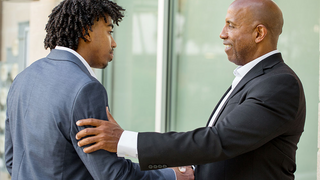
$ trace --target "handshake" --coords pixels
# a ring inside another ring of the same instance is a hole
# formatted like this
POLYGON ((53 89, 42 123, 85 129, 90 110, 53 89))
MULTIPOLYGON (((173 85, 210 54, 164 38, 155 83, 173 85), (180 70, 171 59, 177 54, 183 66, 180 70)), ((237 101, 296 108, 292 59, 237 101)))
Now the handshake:
POLYGON ((190 166, 185 166, 181 167, 177 167, 171 168, 175 171, 176 177, 177 180, 194 180, 194 171, 192 167, 190 166))

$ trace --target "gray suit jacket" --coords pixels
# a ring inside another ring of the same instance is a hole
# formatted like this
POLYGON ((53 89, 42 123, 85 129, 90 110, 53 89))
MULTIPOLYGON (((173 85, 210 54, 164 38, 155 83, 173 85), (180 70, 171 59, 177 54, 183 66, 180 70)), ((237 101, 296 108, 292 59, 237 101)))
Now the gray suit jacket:
POLYGON ((293 180, 296 168, 295 159, 297 144, 304 129, 306 108, 304 92, 300 80, 296 75, 283 61, 280 53, 271 56, 260 62, 246 74, 233 91, 218 115, 213 127, 205 127, 184 133, 178 133, 172 132, 164 134, 154 133, 139 133, 138 138, 138 152, 140 165, 142 169, 157 169, 155 165, 160 164, 170 166, 178 166, 192 164, 197 164, 195 175, 196 180, 206 180, 210 179, 219 180, 293 180))
POLYGON ((80 119, 89 118, 107 119, 106 111, 105 109, 108 104, 107 94, 104 87, 95 78, 90 75, 88 71, 79 59, 70 52, 59 50, 52 50, 47 57, 37 61, 20 73, 14 81, 9 92, 7 102, 7 113, 5 139, 5 158, 7 168, 12 177, 12 180, 47 180, 51 179, 68 180, 76 180, 105 179, 109 180, 118 179, 126 180, 157 179, 174 179, 175 175, 171 169, 166 169, 163 171, 154 171, 144 172, 140 170, 139 165, 123 158, 118 158, 116 154, 102 150, 89 154, 83 153, 83 148, 79 148, 75 137, 76 133, 85 128, 76 126, 76 121, 80 119))

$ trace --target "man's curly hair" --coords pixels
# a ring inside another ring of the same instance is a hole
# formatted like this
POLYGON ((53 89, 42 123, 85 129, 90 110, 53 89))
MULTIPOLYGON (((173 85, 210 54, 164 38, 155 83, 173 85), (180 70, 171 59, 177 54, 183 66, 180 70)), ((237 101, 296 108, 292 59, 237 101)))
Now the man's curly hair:
POLYGON ((49 19, 45 29, 47 33, 44 42, 44 46, 46 50, 48 48, 53 49, 57 46, 61 46, 70 48, 77 51, 79 40, 80 37, 86 41, 85 37, 88 33, 88 30, 92 31, 91 27, 94 23, 95 19, 97 22, 100 18, 104 18, 105 22, 107 23, 106 15, 109 15, 113 21, 117 26, 124 16, 123 13, 124 9, 113 2, 108 0, 64 0, 57 6, 53 9, 51 14, 49 15, 49 19))

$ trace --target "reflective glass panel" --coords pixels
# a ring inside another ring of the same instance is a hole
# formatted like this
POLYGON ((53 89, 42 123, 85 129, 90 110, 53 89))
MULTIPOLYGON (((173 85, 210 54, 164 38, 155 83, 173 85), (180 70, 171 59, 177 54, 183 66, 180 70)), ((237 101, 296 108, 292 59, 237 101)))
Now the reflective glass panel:
POLYGON ((126 9, 124 18, 119 27, 115 27, 115 32, 114 36, 117 46, 113 62, 107 67, 105 78, 105 82, 108 92, 111 111, 113 116, 124 129, 139 131, 155 131, 155 97, 156 75, 157 22, 158 0, 117 0, 116 2, 121 6, 126 9))

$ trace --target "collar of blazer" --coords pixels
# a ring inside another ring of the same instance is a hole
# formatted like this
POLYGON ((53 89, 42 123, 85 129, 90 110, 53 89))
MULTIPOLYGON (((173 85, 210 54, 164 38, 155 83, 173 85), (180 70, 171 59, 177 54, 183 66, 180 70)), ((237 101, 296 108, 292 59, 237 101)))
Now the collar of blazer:
POLYGON ((265 70, 268 69, 272 68, 277 64, 284 61, 283 60, 280 52, 270 56, 260 62, 249 71, 238 84, 231 94, 230 95, 227 101, 231 98, 242 89, 242 87, 246 84, 251 80, 265 73, 265 70))
MULTIPOLYGON (((251 69, 243 78, 238 84, 226 101, 226 102, 222 107, 216 118, 218 119, 214 122, 213 126, 215 126, 219 120, 219 118, 228 101, 236 94, 251 80, 265 73, 265 70, 268 69, 272 68, 277 64, 284 61, 283 60, 282 57, 280 53, 276 53, 276 54, 270 56, 260 62, 251 69)), ((208 123, 207 122, 207 126, 209 122, 213 114, 217 108, 217 105, 209 119, 208 123)), ((229 91, 231 88, 231 87, 227 90, 229 91)), ((226 95, 227 91, 225 94, 226 95)), ((220 101, 219 104, 221 101, 220 99, 220 101)))
POLYGON ((67 61, 71 62, 75 64, 84 72, 88 75, 91 76, 90 72, 89 72, 85 66, 78 57, 77 57, 73 54, 67 51, 61 50, 52 49, 50 53, 48 54, 47 58, 52 60, 63 61, 67 61))

